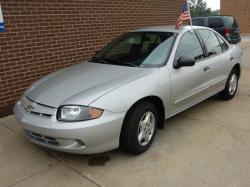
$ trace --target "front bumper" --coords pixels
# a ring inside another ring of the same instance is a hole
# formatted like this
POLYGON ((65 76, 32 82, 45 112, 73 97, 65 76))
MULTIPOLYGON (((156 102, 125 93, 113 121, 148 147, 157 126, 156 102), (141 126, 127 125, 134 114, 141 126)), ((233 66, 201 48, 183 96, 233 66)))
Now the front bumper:
POLYGON ((111 150, 119 147, 119 140, 122 124, 126 113, 118 113, 104 112, 101 118, 82 122, 72 122, 70 123, 57 121, 56 116, 56 109, 55 114, 50 117, 42 115, 33 114, 25 110, 22 106, 20 102, 16 102, 18 103, 14 107, 14 113, 17 120, 22 126, 26 132, 28 137, 30 141, 38 145, 51 149, 66 152, 78 154, 94 154, 103 152, 111 150))

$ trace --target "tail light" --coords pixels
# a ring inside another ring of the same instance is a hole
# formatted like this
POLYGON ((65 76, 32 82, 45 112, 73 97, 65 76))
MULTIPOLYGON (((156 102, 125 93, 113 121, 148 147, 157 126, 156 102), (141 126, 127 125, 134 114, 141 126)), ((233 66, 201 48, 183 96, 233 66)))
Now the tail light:
POLYGON ((225 36, 229 36, 229 35, 232 31, 232 29, 227 27, 225 27, 224 30, 224 34, 225 36))

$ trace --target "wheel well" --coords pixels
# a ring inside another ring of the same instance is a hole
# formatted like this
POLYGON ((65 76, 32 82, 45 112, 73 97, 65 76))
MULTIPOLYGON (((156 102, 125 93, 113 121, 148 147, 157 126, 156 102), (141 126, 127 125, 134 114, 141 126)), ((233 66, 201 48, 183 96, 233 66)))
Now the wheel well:
POLYGON ((240 64, 237 64, 232 68, 235 69, 238 71, 239 79, 241 75, 241 69, 240 64))
POLYGON ((138 104, 145 101, 148 101, 154 104, 158 112, 159 116, 159 122, 157 127, 158 129, 162 129, 164 128, 165 116, 165 109, 162 101, 159 97, 155 96, 150 96, 143 98, 139 100, 131 106, 127 113, 125 117, 125 121, 126 119, 126 118, 129 112, 138 104))

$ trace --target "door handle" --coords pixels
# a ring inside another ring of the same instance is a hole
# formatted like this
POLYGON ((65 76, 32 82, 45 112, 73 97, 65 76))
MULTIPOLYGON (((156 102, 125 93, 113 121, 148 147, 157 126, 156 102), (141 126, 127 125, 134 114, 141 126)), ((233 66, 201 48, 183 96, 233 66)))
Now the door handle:
POLYGON ((207 66, 205 67, 204 68, 204 72, 206 72, 210 70, 210 68, 211 67, 207 66))

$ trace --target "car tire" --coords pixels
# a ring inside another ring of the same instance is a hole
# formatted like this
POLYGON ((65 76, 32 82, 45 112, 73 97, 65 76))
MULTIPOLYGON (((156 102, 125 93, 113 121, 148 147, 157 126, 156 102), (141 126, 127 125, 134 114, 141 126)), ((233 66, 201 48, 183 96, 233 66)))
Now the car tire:
POLYGON ((235 95, 237 91, 238 87, 239 74, 237 70, 238 69, 233 69, 230 74, 229 76, 224 90, 219 93, 220 98, 224 100, 228 100, 232 99, 235 95))
POLYGON ((122 129, 120 139, 120 147, 124 150, 131 154, 133 154, 137 155, 142 153, 149 149, 152 143, 156 133, 157 126, 159 119, 159 115, 158 115, 156 107, 150 102, 144 101, 146 102, 141 102, 139 103, 130 110, 129 111, 125 118, 122 129))

